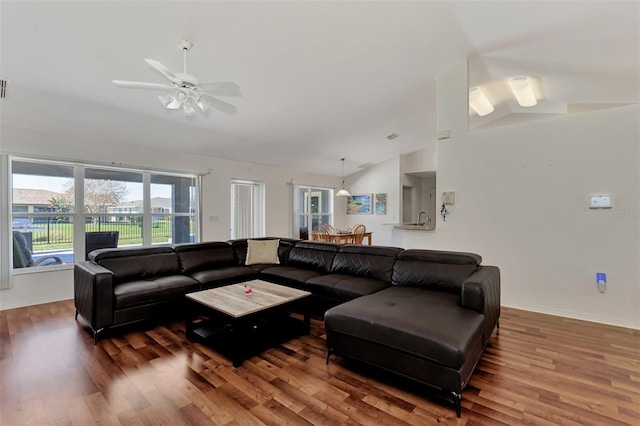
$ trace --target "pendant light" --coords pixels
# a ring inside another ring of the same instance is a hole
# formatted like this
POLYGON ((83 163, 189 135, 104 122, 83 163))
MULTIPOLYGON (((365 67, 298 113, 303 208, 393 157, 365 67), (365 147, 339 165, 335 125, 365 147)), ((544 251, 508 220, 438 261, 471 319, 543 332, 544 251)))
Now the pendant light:
POLYGON ((350 196, 350 194, 346 188, 345 186, 344 175, 344 162, 345 158, 341 158, 342 166, 342 180, 341 189, 337 191, 336 196, 341 196, 343 197, 350 196))

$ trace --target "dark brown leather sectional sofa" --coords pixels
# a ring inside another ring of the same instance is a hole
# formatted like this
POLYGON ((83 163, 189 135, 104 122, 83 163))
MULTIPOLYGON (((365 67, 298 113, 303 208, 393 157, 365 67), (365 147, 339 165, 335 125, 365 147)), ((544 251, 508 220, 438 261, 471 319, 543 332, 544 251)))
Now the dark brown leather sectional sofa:
POLYGON ((209 242, 157 247, 106 249, 90 252, 89 261, 76 263, 74 271, 76 318, 79 314, 93 330, 95 343, 104 330, 182 310, 185 293, 257 278, 311 291, 315 311, 324 315, 329 357, 334 353, 365 362, 447 392, 453 397, 458 417, 460 414, 460 397, 500 317, 500 273, 498 267, 481 265, 481 257, 470 253, 415 250, 378 246, 342 245, 280 238, 278 253, 280 264, 246 265, 247 239, 222 242, 209 242))

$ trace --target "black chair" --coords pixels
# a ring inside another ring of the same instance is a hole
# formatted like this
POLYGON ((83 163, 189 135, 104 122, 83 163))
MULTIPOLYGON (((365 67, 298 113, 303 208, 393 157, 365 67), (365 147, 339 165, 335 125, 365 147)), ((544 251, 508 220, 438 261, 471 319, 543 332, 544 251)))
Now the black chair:
POLYGON ((299 230, 299 239, 304 240, 308 240, 309 238, 308 228, 306 227, 300 227, 299 230))
POLYGON ((88 256, 90 252, 97 249, 106 248, 117 248, 119 236, 119 231, 100 231, 96 232, 85 232, 85 260, 88 260, 88 256))
POLYGON ((20 231, 13 231, 13 268, 20 268, 42 266, 57 264, 62 264, 62 260, 56 256, 49 256, 43 257, 34 262, 27 238, 20 231))

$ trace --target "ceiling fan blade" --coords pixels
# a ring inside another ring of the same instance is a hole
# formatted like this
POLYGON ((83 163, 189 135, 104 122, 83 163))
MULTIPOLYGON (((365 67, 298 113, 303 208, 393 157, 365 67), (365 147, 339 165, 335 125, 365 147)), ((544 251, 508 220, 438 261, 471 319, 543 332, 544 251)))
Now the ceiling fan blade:
POLYGON ((225 101, 221 100, 206 92, 202 92, 202 95, 207 95, 208 97, 207 99, 212 107, 214 107, 228 114, 233 115, 237 113, 237 108, 233 105, 225 101))
POLYGON ((213 90, 218 90, 235 91, 239 93, 240 87, 236 82, 232 81, 226 81, 222 82, 212 82, 199 84, 199 88, 204 91, 213 90))
POLYGON ((159 83, 140 82, 132 81, 113 80, 113 82, 116 86, 130 88, 150 89, 171 90, 175 90, 175 86, 159 83))
POLYGON ((211 95, 212 96, 225 96, 238 97, 242 97, 242 93, 238 90, 234 89, 216 89, 212 88, 208 89, 203 89, 199 86, 193 89, 193 90, 198 93, 211 95))
POLYGON ((150 59, 145 59, 146 62, 172 82, 179 85, 183 82, 179 78, 160 62, 150 59))

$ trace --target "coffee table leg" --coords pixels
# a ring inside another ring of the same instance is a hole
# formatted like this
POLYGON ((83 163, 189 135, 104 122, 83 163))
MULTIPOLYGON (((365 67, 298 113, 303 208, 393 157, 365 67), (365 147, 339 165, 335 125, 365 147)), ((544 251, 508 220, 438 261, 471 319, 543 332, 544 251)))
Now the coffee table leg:
POLYGON ((228 331, 230 339, 229 342, 230 357, 233 367, 236 368, 241 366, 245 355, 244 351, 246 342, 242 340, 248 338, 243 331, 247 327, 246 323, 240 320, 232 320, 230 324, 228 331))
POLYGON ((309 302, 305 301, 303 305, 303 314, 304 328, 303 330, 305 335, 309 335, 310 334, 311 326, 311 318, 309 302))
POLYGON ((187 304, 185 324, 185 332, 187 337, 189 338, 193 338, 194 336, 193 330, 194 328, 193 324, 194 316, 192 312, 192 308, 190 304, 187 304))

